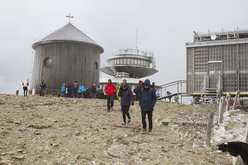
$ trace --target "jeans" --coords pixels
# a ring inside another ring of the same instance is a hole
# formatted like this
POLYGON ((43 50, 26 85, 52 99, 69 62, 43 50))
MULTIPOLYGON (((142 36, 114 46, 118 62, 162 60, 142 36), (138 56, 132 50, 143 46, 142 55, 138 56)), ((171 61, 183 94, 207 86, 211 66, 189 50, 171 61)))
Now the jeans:
POLYGON ((40 96, 44 96, 45 90, 46 89, 41 89, 40 92, 40 96))
POLYGON ((23 87, 24 95, 25 96, 27 96, 27 93, 28 87, 23 87))
POLYGON ((142 118, 142 122, 144 130, 146 127, 147 129, 146 118, 146 113, 148 117, 149 126, 149 129, 152 129, 152 117, 153 111, 142 111, 141 109, 142 118))
POLYGON ((74 86, 73 91, 73 95, 76 99, 78 96, 78 88, 75 88, 74 86))
POLYGON ((114 95, 107 95, 107 107, 109 111, 110 109, 110 108, 114 106, 114 95))
POLYGON ((95 92, 92 92, 92 98, 95 98, 95 92))
POLYGON ((129 120, 130 118, 129 110, 130 106, 131 105, 121 105, 122 114, 123 118, 123 120, 126 124, 126 116, 127 116, 129 120))

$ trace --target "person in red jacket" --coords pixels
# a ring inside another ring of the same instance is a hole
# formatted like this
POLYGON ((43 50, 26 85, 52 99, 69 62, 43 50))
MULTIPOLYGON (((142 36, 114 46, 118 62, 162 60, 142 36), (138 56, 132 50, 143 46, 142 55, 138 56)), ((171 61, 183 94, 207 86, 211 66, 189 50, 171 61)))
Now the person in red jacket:
POLYGON ((106 93, 107 97, 107 107, 109 112, 111 108, 112 111, 113 110, 114 102, 114 95, 116 91, 116 88, 114 84, 113 85, 111 79, 109 79, 108 82, 109 83, 105 86, 104 91, 106 93))

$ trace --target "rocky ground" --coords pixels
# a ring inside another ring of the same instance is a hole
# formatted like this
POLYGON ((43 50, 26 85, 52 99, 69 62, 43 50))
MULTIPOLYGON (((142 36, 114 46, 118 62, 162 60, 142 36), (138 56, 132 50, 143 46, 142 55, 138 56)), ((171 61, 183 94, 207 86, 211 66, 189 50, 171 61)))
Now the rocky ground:
POLYGON ((71 164, 79 165, 84 164, 89 165, 93 164, 100 165, 120 165, 125 164, 136 165, 178 165, 182 164, 189 165, 230 165, 232 162, 232 157, 225 153, 216 152, 215 146, 207 148, 204 144, 204 138, 206 127, 204 124, 194 125, 179 125, 180 121, 187 122, 207 123, 208 112, 213 112, 217 115, 218 105, 187 105, 170 103, 158 101, 153 114, 154 125, 153 134, 141 134, 141 119, 140 110, 137 102, 130 108, 130 112, 132 120, 130 124, 122 126, 122 117, 119 102, 115 101, 114 111, 107 112, 106 107, 106 100, 98 99, 88 99, 66 98, 47 96, 43 97, 35 96, 22 97, 24 96, 6 95, 2 94, 0 97, 0 165, 67 165, 71 164), (160 122, 156 123, 156 119, 162 119, 160 122), (172 122, 168 125, 162 125, 167 122, 172 122))

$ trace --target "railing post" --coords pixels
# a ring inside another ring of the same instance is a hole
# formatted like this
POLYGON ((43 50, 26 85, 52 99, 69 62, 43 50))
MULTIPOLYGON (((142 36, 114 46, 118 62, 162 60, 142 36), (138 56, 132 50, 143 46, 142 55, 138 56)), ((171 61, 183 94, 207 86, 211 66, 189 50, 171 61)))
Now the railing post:
POLYGON ((183 82, 179 81, 180 87, 180 93, 182 93, 182 83, 183 82))
POLYGON ((225 96, 222 96, 220 99, 219 104, 218 117, 218 124, 222 123, 223 117, 223 110, 224 110, 223 106, 224 108, 225 96))
POLYGON ((207 130, 206 133, 206 144, 209 148, 211 144, 210 143, 211 138, 212 134, 213 123, 214 113, 209 113, 208 116, 207 130))
POLYGON ((245 142, 248 143, 248 124, 247 122, 246 129, 245 142))
POLYGON ((235 109, 237 105, 240 105, 239 101, 240 91, 237 91, 235 96, 233 105, 233 109, 235 109))
POLYGON ((226 98, 226 111, 229 111, 230 109, 230 102, 231 94, 229 93, 227 93, 226 98))
POLYGON ((161 100, 162 102, 163 94, 162 96, 163 92, 163 87, 161 85, 161 93, 160 98, 161 96, 161 100))

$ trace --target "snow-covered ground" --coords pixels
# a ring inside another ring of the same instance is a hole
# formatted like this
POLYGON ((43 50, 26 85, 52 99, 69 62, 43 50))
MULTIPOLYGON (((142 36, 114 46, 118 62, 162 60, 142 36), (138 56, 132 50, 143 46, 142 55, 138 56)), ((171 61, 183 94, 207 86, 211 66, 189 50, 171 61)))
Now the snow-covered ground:
POLYGON ((238 109, 236 110, 232 110, 232 109, 223 113, 223 122, 220 124, 216 124, 213 128, 213 132, 211 140, 211 144, 214 146, 215 146, 221 143, 233 141, 240 141, 245 142, 246 131, 248 120, 248 113, 243 110, 238 109))

